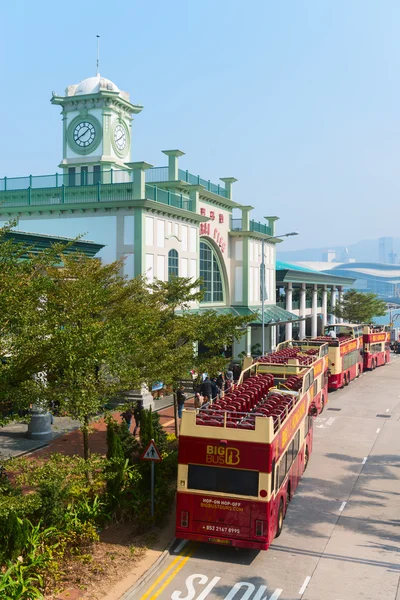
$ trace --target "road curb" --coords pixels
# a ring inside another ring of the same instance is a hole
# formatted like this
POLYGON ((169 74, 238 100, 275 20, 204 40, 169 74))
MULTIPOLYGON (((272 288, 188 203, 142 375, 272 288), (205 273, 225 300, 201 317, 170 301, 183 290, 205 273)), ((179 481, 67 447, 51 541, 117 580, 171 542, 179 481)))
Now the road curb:
POLYGON ((130 589, 121 596, 120 600, 134 600, 134 596, 138 590, 140 590, 152 577, 157 570, 166 560, 170 553, 171 549, 177 539, 174 537, 171 541, 168 546, 152 565, 138 580, 130 589))

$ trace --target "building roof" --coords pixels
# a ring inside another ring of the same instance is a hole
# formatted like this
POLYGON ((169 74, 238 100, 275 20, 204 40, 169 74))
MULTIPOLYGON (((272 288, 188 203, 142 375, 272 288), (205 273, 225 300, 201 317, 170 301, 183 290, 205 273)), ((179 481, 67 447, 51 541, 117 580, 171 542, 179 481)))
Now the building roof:
POLYGON ((347 263, 325 262, 300 262, 295 265, 301 268, 316 268, 317 271, 328 273, 333 276, 336 274, 341 276, 352 277, 355 279, 372 279, 379 281, 390 283, 400 283, 400 265, 369 262, 351 262, 347 263))
MULTIPOLYGON (((207 311, 212 310, 220 315, 227 314, 231 314, 234 316, 254 316, 254 320, 249 325, 262 325, 262 314, 261 307, 236 306, 222 307, 210 307, 208 308, 201 304, 199 309, 193 309, 189 312, 199 313, 203 313, 207 311)), ((300 317, 276 305, 264 305, 264 321, 265 325, 276 325, 299 321, 304 317, 300 317)))
POLYGON ((29 247, 31 252, 36 253, 57 244, 61 243, 70 244, 68 248, 65 249, 65 253, 80 252, 90 257, 94 257, 104 246, 104 245, 92 241, 79 239, 75 240, 72 238, 55 236, 51 235, 12 230, 5 233, 5 239, 12 239, 16 242, 22 243, 29 247))
POLYGON ((98 75, 84 79, 80 83, 76 85, 72 85, 67 88, 67 95, 72 96, 95 94, 102 90, 116 92, 120 92, 119 88, 111 80, 101 77, 98 73, 98 75))
POLYGON ((300 283, 349 286, 353 284, 356 279, 350 276, 344 275, 337 273, 331 273, 327 274, 320 271, 311 269, 300 264, 294 264, 281 261, 276 261, 276 280, 277 284, 284 283, 300 283))

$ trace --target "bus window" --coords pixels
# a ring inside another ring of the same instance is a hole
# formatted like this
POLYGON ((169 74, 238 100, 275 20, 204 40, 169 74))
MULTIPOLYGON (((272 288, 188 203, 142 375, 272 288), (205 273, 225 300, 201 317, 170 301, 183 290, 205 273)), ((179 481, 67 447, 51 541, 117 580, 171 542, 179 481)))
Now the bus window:
POLYGON ((188 464, 188 488, 200 490, 258 497, 259 475, 257 471, 198 465, 188 464))
POLYGON ((285 453, 280 462, 279 475, 279 489, 281 488, 287 472, 287 453, 285 453))
POLYGON ((316 380, 314 382, 313 391, 314 397, 318 392, 318 380, 316 380))
POLYGON ((274 490, 275 486, 275 459, 274 457, 272 461, 271 478, 271 495, 274 490))
POLYGON ((288 471, 293 461, 295 457, 294 452, 294 440, 293 440, 290 445, 288 450, 287 467, 288 471))

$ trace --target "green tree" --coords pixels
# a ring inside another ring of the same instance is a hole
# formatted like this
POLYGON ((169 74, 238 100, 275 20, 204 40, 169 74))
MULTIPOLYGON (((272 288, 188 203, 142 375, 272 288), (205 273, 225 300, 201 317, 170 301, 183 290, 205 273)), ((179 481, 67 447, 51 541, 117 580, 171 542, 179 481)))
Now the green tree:
POLYGON ((333 313, 336 317, 341 318, 350 323, 369 323, 376 317, 385 316, 387 311, 386 303, 378 298, 377 294, 359 292, 354 289, 350 289, 344 293, 342 301, 335 306, 333 313))

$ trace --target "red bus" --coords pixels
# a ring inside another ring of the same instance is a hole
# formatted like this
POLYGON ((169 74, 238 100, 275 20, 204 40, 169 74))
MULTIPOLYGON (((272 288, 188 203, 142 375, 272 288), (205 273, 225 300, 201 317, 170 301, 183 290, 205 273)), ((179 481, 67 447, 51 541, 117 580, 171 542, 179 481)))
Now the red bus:
MULTIPOLYGON (((281 354, 289 367, 296 366, 298 370, 304 369, 304 367, 313 364, 314 373, 313 394, 313 402, 318 410, 318 414, 322 412, 328 401, 328 344, 325 342, 307 339, 302 341, 289 340, 278 344, 276 352, 260 359, 261 363, 269 362, 269 372, 274 373, 274 368, 272 365, 278 361, 282 362, 281 354)), ((292 380, 289 376, 289 382, 292 380)))
POLYGON ((243 372, 237 388, 220 400, 196 410, 184 410, 181 419, 178 462, 176 533, 178 538, 266 551, 274 538, 280 535, 289 502, 307 465, 312 450, 313 432, 312 421, 318 410, 313 405, 314 365, 322 359, 318 356, 312 365, 304 367, 295 374, 283 373, 283 365, 279 365, 282 372, 276 375, 269 372, 269 363, 255 363, 243 372))
POLYGON ((380 366, 390 362, 390 332, 387 332, 383 326, 364 326, 363 331, 363 347, 364 369, 374 369, 378 366, 380 366))
POLYGON ((342 323, 326 326, 324 333, 326 335, 315 338, 310 338, 314 341, 322 341, 328 343, 329 349, 328 355, 329 359, 328 382, 328 389, 332 390, 341 388, 347 385, 363 371, 363 352, 362 325, 345 324, 342 323))

